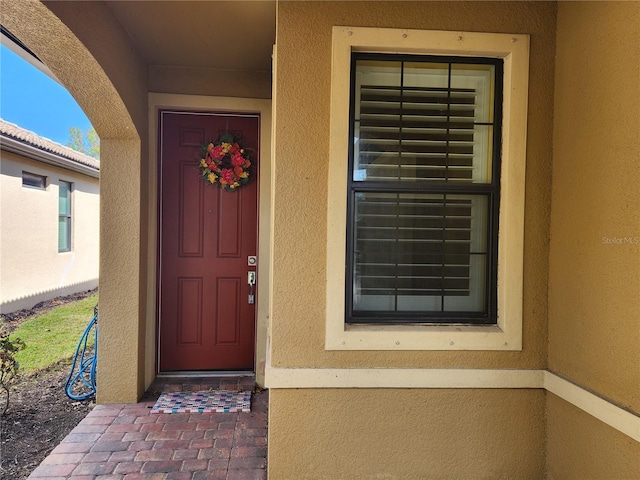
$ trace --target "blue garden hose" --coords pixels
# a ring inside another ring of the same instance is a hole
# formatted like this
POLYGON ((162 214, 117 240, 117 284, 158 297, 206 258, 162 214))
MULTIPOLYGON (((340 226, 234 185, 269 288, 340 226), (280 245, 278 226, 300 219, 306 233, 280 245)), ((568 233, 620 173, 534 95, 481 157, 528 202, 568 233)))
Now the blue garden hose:
POLYGON ((71 370, 65 384, 65 392, 67 396, 73 400, 80 401, 88 399, 96 394, 96 371, 98 339, 98 329, 97 325, 98 315, 98 306, 96 305, 94 309, 94 315, 92 319, 89 323, 80 339, 74 355, 71 370), (88 351, 88 342, 92 329, 94 337, 93 351, 88 351))

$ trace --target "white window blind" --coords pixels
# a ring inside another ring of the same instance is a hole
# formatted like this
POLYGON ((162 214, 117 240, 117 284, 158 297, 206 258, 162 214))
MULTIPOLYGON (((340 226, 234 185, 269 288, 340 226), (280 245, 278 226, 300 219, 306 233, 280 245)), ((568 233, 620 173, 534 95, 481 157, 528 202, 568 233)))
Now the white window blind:
POLYGON ((495 63, 461 63, 433 61, 382 60, 379 56, 365 55, 354 62, 352 118, 353 138, 350 209, 351 215, 350 266, 352 276, 350 305, 352 321, 373 321, 389 319, 388 314, 393 312, 402 321, 450 320, 460 313, 466 319, 487 314, 488 282, 491 271, 491 216, 497 190, 493 169, 495 63))

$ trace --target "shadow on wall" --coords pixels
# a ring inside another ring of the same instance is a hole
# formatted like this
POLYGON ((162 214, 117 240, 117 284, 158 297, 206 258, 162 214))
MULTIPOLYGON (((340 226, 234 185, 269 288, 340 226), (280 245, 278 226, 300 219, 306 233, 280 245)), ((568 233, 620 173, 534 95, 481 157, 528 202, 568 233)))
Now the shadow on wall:
POLYGON ((30 309, 38 303, 43 301, 50 300, 56 297, 70 295, 76 293, 92 290, 98 287, 98 279, 94 279, 64 286, 59 288, 46 290, 22 297, 17 298, 0 304, 0 314, 7 314, 22 309, 30 309))

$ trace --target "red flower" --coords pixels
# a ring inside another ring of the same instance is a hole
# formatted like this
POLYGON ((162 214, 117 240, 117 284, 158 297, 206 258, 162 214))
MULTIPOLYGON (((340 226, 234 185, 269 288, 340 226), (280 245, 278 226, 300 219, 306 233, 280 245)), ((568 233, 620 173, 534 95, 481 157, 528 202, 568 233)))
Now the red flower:
POLYGON ((243 172, 243 171, 242 167, 238 166, 237 165, 234 169, 234 173, 236 177, 240 177, 243 172))
POLYGON ((222 150, 222 146, 220 145, 216 146, 215 146, 211 152, 212 157, 219 160, 220 158, 221 160, 224 156, 224 154, 222 150))
POLYGON ((245 160, 239 152, 235 154, 232 159, 232 165, 235 167, 243 166, 245 162, 245 160))
POLYGON ((234 178, 233 171, 230 169, 222 169, 222 177, 226 182, 227 183, 232 183, 234 182, 234 178))

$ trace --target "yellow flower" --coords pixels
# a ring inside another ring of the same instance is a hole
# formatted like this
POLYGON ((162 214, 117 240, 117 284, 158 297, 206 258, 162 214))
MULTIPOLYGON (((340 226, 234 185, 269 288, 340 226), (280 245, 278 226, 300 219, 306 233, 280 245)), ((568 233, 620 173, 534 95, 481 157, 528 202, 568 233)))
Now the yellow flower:
POLYGON ((217 175, 213 173, 209 173, 207 178, 210 183, 215 183, 217 178, 217 175))
POLYGON ((200 164, 201 167, 207 167, 207 164, 205 159, 201 159, 200 164))
POLYGON ((239 183, 238 182, 234 182, 233 187, 238 187, 239 185, 239 183))
POLYGON ((242 178, 248 178, 248 174, 247 172, 243 172, 240 176, 242 178))

